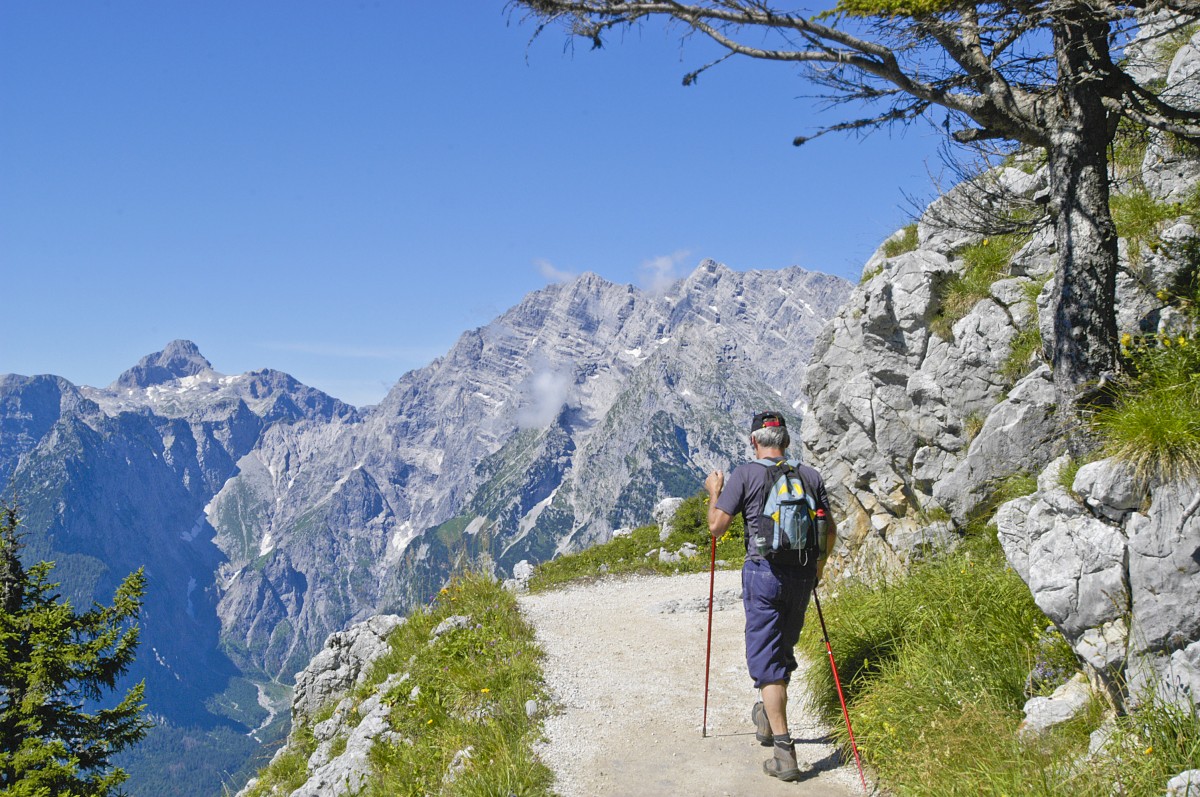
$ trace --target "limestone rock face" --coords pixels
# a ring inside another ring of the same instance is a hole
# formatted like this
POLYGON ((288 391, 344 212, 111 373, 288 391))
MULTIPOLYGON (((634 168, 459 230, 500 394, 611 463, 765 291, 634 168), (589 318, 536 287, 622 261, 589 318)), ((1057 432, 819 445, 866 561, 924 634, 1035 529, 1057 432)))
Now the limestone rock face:
MULTIPOLYGON (((984 484, 1022 469, 1042 467, 1058 445, 1048 418, 1054 403, 1047 370, 1034 370, 1016 385, 1001 375, 1017 335, 1037 323, 1035 279, 1024 275, 1000 281, 946 333, 933 331, 946 287, 964 269, 956 248, 983 240, 983 234, 946 227, 958 216, 936 203, 922 220, 919 249, 890 258, 876 254, 872 271, 817 339, 805 384, 809 402, 801 430, 807 457, 826 477, 842 531, 834 559, 841 570, 868 573, 903 568, 917 554, 946 545, 952 537, 928 512, 939 507, 960 521, 984 498, 984 484)), ((1020 191, 1015 198, 1028 198, 1039 181, 1019 179, 1007 169, 988 190, 1020 191)), ((961 202, 974 188, 964 184, 951 199, 961 202)))
MULTIPOLYGON (((994 519, 1008 560, 1029 586, 1037 602, 1118 700, 1141 700, 1152 690, 1184 705, 1200 696, 1200 621, 1196 484, 1189 483, 1141 485, 1123 466, 1109 460, 1083 465, 1067 485, 1066 434, 1055 422, 1056 396, 1035 335, 1052 340, 1056 245, 1048 229, 1035 230, 1004 272, 948 330, 943 303, 968 267, 964 252, 986 246, 987 232, 978 221, 1000 207, 1033 207, 1046 190, 1045 169, 1028 164, 1023 168, 1000 168, 960 185, 933 203, 919 220, 916 251, 888 256, 883 247, 868 261, 862 282, 818 338, 807 374, 803 440, 809 462, 825 475, 841 530, 830 573, 867 578, 901 568, 930 549, 949 549, 968 520, 991 509, 1003 484, 1022 484, 1038 474, 1037 491, 1001 506, 994 519)), ((1161 247, 1121 240, 1116 309, 1120 332, 1177 334, 1186 320, 1155 295, 1171 287, 1188 263, 1181 253, 1197 236, 1189 218, 1181 217, 1160 226, 1161 247)), ((1157 49, 1174 21, 1167 16, 1146 22, 1146 37, 1127 52, 1142 83, 1166 79, 1166 91, 1200 107, 1200 35, 1179 51, 1165 76, 1157 49)), ((1157 201, 1175 202, 1192 195, 1200 178, 1200 161, 1162 139, 1153 141, 1136 177, 1157 201)))
POLYGON ((296 677, 292 703, 293 722, 308 722, 322 707, 338 701, 351 688, 364 678, 370 665, 388 650, 387 637, 393 630, 404 622, 403 618, 393 615, 375 615, 365 621, 356 624, 344 631, 335 632, 328 637, 323 648, 296 677))
POLYGON ((1042 465, 1048 453, 1058 449, 1060 433, 1053 416, 1056 400, 1049 367, 1043 364, 1036 371, 1019 381, 1004 399, 990 411, 959 464, 935 485, 933 493, 936 500, 962 523, 970 512, 983 502, 994 485, 1012 474, 1034 472, 1042 465))
MULTIPOLYGON (((1183 706, 1200 698, 1200 644, 1200 609, 1196 602, 1200 587, 1200 483, 1170 483, 1138 488, 1124 465, 1107 459, 1081 467, 1074 479, 1071 493, 1056 484, 1045 484, 1038 493, 1004 504, 995 517, 1007 558, 1029 586, 1038 605, 1052 619, 1080 655, 1107 683, 1113 693, 1138 702, 1152 691, 1183 706)), ((1060 461, 1052 464, 1043 482, 1056 482, 1060 461)))

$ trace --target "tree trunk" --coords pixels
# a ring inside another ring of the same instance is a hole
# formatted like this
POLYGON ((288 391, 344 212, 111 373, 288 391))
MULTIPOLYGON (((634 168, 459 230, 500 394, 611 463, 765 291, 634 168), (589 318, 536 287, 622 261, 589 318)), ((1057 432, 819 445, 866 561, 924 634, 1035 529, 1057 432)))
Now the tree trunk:
POLYGON ((1103 73, 1098 67, 1107 56, 1107 25, 1085 20, 1082 13, 1073 21, 1069 11, 1054 29, 1059 74, 1056 110, 1060 114, 1048 147, 1051 199, 1056 235, 1058 271, 1054 302, 1054 334, 1052 358, 1060 421, 1071 434, 1068 442, 1076 455, 1091 446, 1091 437, 1080 425, 1076 409, 1103 376, 1116 371, 1118 343, 1115 314, 1115 295, 1117 264, 1117 237, 1109 206, 1107 151, 1111 136, 1107 112, 1095 84, 1103 73))

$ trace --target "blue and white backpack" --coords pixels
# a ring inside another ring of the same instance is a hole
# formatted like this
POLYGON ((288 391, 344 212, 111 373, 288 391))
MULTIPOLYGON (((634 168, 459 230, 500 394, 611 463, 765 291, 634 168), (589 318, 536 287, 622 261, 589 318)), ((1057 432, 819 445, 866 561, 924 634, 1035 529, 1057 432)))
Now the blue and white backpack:
POLYGON ((799 462, 788 460, 776 461, 764 458, 754 461, 770 470, 770 484, 753 542, 759 554, 774 564, 795 565, 805 564, 820 555, 817 524, 816 498, 809 493, 797 469, 799 462))

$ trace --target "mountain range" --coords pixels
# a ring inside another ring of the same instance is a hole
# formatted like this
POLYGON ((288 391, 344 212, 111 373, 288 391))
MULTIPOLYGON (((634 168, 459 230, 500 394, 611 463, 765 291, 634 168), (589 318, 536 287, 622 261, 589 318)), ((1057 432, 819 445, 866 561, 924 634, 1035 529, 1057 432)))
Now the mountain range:
MULTIPOLYGON (((817 334, 851 292, 845 280, 801 269, 735 272, 710 260, 660 294, 613 284, 591 274, 534 292, 488 325, 465 333, 446 355, 401 377, 378 406, 357 409, 272 369, 224 376, 189 341, 175 341, 143 359, 105 388, 78 386, 58 376, 0 376, 0 479, 22 507, 27 558, 56 562, 55 577, 76 606, 109 599, 120 578, 144 565, 149 581, 142 617, 142 649, 133 678, 146 678, 150 710, 165 727, 221 727, 266 738, 288 700, 286 687, 331 632, 381 611, 402 613, 435 593, 457 567, 485 567, 505 577, 520 560, 539 561, 607 539, 615 529, 646 523, 659 499, 694 494, 707 471, 743 458, 747 420, 758 409, 778 408, 797 424, 804 409, 801 385, 817 334)), ((216 791, 192 782, 181 793, 216 791)))

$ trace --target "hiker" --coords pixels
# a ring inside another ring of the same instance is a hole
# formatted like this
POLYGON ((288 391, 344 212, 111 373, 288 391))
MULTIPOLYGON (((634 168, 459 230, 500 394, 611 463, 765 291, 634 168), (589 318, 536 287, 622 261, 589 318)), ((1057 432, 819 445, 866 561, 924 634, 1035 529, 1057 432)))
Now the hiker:
POLYGON ((801 776, 787 722, 787 690, 791 673, 797 668, 794 649, 801 631, 809 599, 824 567, 824 559, 816 549, 760 553, 761 541, 755 537, 759 533, 770 534, 775 522, 762 514, 769 494, 776 482, 781 464, 800 478, 814 515, 823 514, 828 536, 821 550, 830 551, 836 529, 831 514, 823 480, 816 470, 784 459, 790 440, 784 416, 771 412, 757 413, 752 420, 750 439, 756 461, 744 463, 733 470, 727 484, 722 472, 713 471, 704 483, 709 496, 707 520, 713 542, 728 529, 734 516, 741 511, 745 524, 747 552, 742 571, 746 656, 750 676, 761 693, 761 701, 755 704, 750 715, 756 727, 756 738, 763 746, 773 746, 774 755, 762 765, 768 775, 787 781, 797 781, 801 776))

